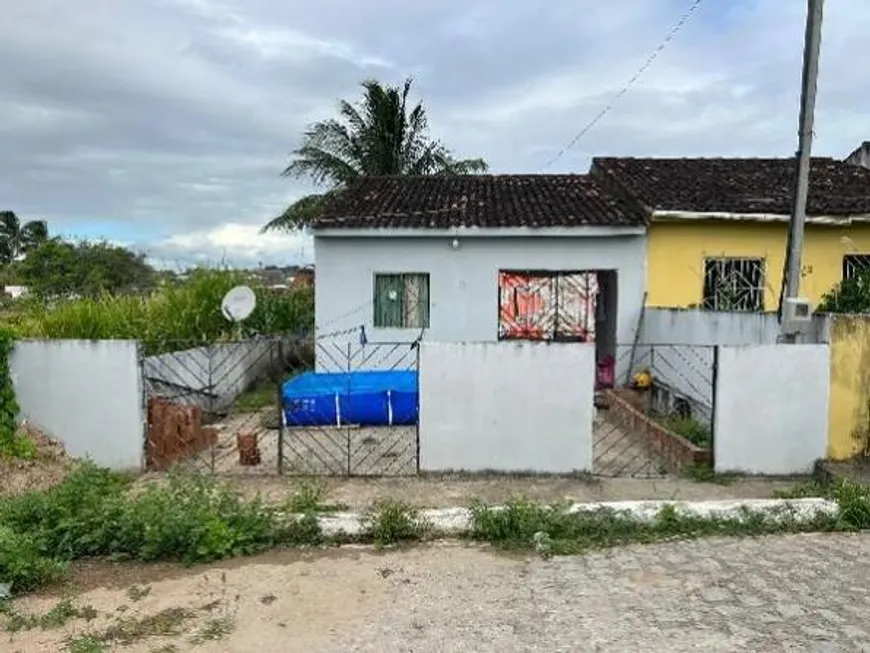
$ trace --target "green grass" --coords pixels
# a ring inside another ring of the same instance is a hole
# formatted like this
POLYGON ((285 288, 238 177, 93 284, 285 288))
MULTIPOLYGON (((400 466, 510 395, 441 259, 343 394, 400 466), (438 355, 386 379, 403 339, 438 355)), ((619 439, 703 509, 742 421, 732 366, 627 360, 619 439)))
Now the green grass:
POLYGON ((651 417, 665 428, 673 433, 681 436, 696 446, 706 449, 710 449, 712 444, 712 432, 709 426, 692 417, 686 417, 675 415, 667 415, 651 414, 651 417))
POLYGON ((277 406, 277 385, 269 385, 258 388, 256 388, 244 393, 237 398, 234 404, 234 412, 241 413, 249 413, 258 412, 266 408, 277 406))
POLYGON ((373 505, 369 511, 363 516, 364 528, 367 535, 376 545, 383 546, 404 542, 422 540, 431 530, 431 525, 421 518, 418 510, 414 507, 401 501, 389 500, 380 500, 373 505))
MULTIPOLYGON (((603 508, 595 511, 571 513, 564 505, 546 506, 518 499, 499 510, 481 504, 473 508, 471 539, 487 542, 508 550, 538 550, 549 555, 577 554, 590 550, 634 543, 646 543, 676 539, 686 539, 709 536, 753 536, 786 532, 828 531, 850 529, 855 522, 870 525, 870 513, 853 516, 843 522, 839 516, 820 514, 808 521, 798 520, 793 512, 785 510, 773 514, 744 510, 740 515, 731 517, 700 517, 681 513, 672 505, 664 506, 653 521, 640 520, 627 513, 603 508)), ((859 501, 870 506, 866 491, 859 501)))
POLYGON ((71 640, 67 649, 69 653, 107 653, 109 649, 94 635, 85 635, 71 640))
POLYGON ((48 584, 57 579, 70 561, 86 557, 107 556, 145 561, 174 560, 189 564, 251 554, 284 545, 316 544, 321 541, 320 529, 313 516, 291 517, 278 507, 267 507, 259 498, 246 499, 236 489, 209 476, 170 474, 165 485, 151 484, 133 494, 128 493, 129 479, 89 464, 84 464, 53 489, 0 498, 0 578, 13 583, 13 592, 20 594, 48 584))
MULTIPOLYGON (((120 295, 55 301, 48 303, 32 300, 18 303, 14 315, 7 315, 6 322, 19 338, 134 339, 142 341, 147 353, 157 353, 186 347, 195 342, 209 342, 233 339, 238 335, 220 312, 221 299, 229 289, 246 281, 244 275, 236 271, 216 269, 196 270, 185 282, 163 286, 145 297, 120 295)), ((256 287, 258 302, 253 314, 244 323, 242 336, 257 334, 314 332, 313 288, 303 288, 279 293, 256 287)))
MULTIPOLYGON (((237 489, 210 476, 170 474, 163 485, 151 484, 130 493, 130 478, 86 463, 77 468, 63 483, 51 489, 0 498, 0 578, 13 581, 13 593, 20 594, 42 587, 58 579, 72 560, 102 556, 120 559, 181 561, 190 564, 246 555, 280 547, 301 547, 355 541, 372 542, 379 546, 419 541, 437 534, 412 505, 396 500, 379 501, 365 513, 361 536, 325 538, 315 515, 325 510, 323 485, 304 479, 282 506, 266 506, 259 498, 247 499, 237 489)), ((628 514, 605 509, 574 514, 562 505, 547 506, 520 499, 500 509, 480 504, 473 505, 470 538, 508 549, 538 550, 549 555, 578 552, 623 544, 717 535, 748 536, 783 532, 848 531, 870 528, 870 489, 848 480, 822 487, 796 487, 794 496, 822 495, 837 502, 836 515, 819 514, 808 521, 800 520, 788 509, 775 514, 746 511, 731 517, 695 517, 667 506, 651 521, 640 521, 628 514)), ((57 627, 72 619, 90 619, 97 615, 91 609, 79 607, 65 599, 44 615, 17 614, 8 602, 0 604, 0 612, 8 629, 23 630, 40 627, 57 627)), ((99 636, 102 643, 128 641, 139 632, 175 632, 181 613, 166 613, 155 621, 119 620, 112 631, 99 636)), ((149 587, 132 586, 126 594, 133 603, 148 595, 149 587)))

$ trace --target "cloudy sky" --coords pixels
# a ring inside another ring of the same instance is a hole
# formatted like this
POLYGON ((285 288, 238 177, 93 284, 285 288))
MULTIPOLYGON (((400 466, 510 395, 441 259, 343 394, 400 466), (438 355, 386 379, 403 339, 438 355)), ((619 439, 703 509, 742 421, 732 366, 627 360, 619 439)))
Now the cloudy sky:
MULTIPOLYGON (((692 0, 414 0, 0 0, 0 207, 15 210, 22 219, 46 218, 55 234, 105 238, 131 245, 166 265, 225 261, 239 265, 310 261, 313 247, 300 236, 259 236, 258 227, 311 187, 279 176, 305 125, 332 114, 338 97, 356 98, 360 80, 371 77, 393 84, 413 75, 417 92, 427 102, 433 131, 461 156, 484 156, 495 173, 586 171, 591 155, 790 156, 795 148, 802 45, 806 5, 804 0, 705 0, 648 71, 595 128, 549 167, 545 166, 625 85, 691 4, 692 0)), ((826 4, 816 123, 816 154, 843 157, 870 136, 869 79, 862 61, 870 26, 870 1, 830 0, 826 4)))

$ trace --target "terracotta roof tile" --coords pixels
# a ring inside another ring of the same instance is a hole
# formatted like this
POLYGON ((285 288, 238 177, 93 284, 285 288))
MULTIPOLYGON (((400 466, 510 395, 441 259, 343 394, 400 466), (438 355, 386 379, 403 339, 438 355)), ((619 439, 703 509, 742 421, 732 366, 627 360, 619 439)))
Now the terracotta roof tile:
POLYGON ((359 180, 328 203, 322 215, 313 225, 315 229, 336 228, 446 229, 460 227, 496 228, 507 227, 645 226, 645 212, 632 200, 608 192, 602 184, 588 175, 467 175, 463 176, 389 177, 366 177, 359 180))
MULTIPOLYGON (((751 158, 594 158, 591 173, 614 192, 619 192, 617 186, 650 210, 700 212, 790 214, 795 160, 791 158, 775 159, 751 158)), ((814 216, 845 216, 870 212, 870 170, 829 158, 812 158, 807 214, 814 216)))

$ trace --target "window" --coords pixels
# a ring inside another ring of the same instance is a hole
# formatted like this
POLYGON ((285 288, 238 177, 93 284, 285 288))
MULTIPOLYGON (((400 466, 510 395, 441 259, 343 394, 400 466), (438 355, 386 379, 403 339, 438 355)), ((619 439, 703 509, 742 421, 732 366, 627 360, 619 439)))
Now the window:
POLYGON ((498 286, 499 292, 499 339, 554 340, 594 342, 598 295, 598 280, 596 272, 544 271, 503 271, 499 272, 498 286))
POLYGON ((764 274, 765 262, 763 258, 742 258, 723 257, 704 259, 703 307, 708 310, 725 311, 762 311, 764 307, 764 274))
POLYGON ((429 328, 429 275, 422 273, 406 273, 404 274, 376 274, 374 278, 374 326, 378 328, 429 328))
POLYGON ((870 271, 870 254, 848 254, 843 257, 842 276, 844 280, 854 278, 866 272, 870 271))

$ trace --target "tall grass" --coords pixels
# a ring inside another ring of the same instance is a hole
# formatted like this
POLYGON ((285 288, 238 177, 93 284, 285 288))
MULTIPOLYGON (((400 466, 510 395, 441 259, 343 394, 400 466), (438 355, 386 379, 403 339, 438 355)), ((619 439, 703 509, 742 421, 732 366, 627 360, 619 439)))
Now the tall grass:
MULTIPOLYGON (((164 286, 146 296, 108 296, 55 301, 51 303, 32 301, 24 303, 15 315, 6 317, 18 338, 87 339, 138 339, 155 349, 171 348, 173 343, 214 341, 236 337, 239 333, 221 314, 221 299, 230 288, 246 281, 240 272, 221 270, 197 270, 184 282, 164 286)), ((241 336, 260 334, 313 332, 314 321, 313 288, 277 292, 255 287, 258 300, 254 313, 243 323, 241 336)))

